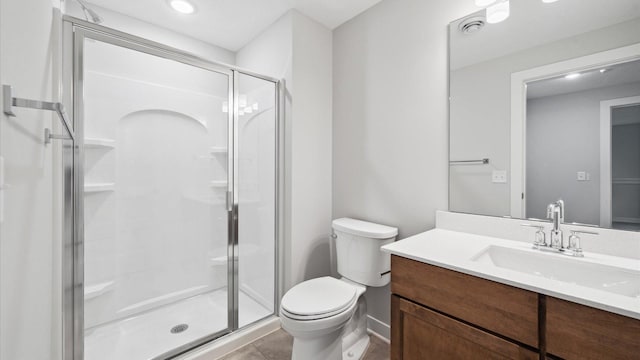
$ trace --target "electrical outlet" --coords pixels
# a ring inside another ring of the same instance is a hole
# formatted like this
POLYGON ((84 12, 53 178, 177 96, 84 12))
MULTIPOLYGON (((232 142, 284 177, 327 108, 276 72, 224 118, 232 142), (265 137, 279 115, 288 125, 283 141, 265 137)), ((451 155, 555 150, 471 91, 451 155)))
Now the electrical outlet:
POLYGON ((507 183, 507 171, 505 170, 493 170, 492 173, 492 183, 507 183))

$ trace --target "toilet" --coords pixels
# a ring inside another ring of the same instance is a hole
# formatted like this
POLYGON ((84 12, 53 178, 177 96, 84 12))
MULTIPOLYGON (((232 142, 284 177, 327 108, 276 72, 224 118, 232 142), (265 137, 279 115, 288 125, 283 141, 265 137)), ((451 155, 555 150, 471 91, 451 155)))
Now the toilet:
POLYGON ((380 287, 390 283, 390 256, 380 251, 380 247, 396 240, 398 228, 347 218, 333 220, 332 225, 336 245, 337 269, 342 278, 322 277, 305 281, 291 288, 283 297, 280 306, 280 316, 282 328, 294 337, 292 360, 325 360, 360 359, 369 345, 369 337, 367 331, 367 312, 364 294, 367 286, 380 287))

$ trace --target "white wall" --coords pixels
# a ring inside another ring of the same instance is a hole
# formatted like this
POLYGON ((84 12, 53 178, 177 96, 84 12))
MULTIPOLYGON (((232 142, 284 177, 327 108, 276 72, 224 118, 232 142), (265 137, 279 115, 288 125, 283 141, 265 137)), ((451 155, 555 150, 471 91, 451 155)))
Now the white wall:
POLYGON ((491 182, 491 170, 505 170, 509 173, 510 153, 510 109, 511 73, 636 43, 640 40, 640 20, 634 20, 509 55, 496 59, 453 70, 451 74, 451 148, 451 159, 460 160, 482 158, 490 158, 491 164, 486 166, 456 166, 451 168, 450 183, 450 210, 480 214, 502 216, 510 214, 510 184, 496 184, 491 182))
POLYGON ((640 95, 640 82, 565 94, 532 99, 527 100, 527 149, 526 170, 528 199, 526 217, 546 218, 546 206, 560 198, 565 201, 567 209, 565 221, 599 225, 600 219, 600 101, 640 95), (585 171, 590 174, 590 181, 577 181, 577 171, 585 171))
MULTIPOLYGON (((0 359, 60 359, 61 319, 60 238, 52 210, 59 209, 59 204, 54 199, 54 192, 59 192, 59 188, 54 188, 54 150, 57 145, 43 146, 43 129, 51 126, 54 116, 49 112, 16 108, 17 118, 0 115, 0 154, 5 160, 5 189, 1 191, 4 198, 3 210, 4 218, 0 227, 0 359)), ((1 0, 0 8, 0 83, 14 85, 14 96, 44 100, 56 99, 54 67, 53 59, 58 57, 59 47, 58 34, 52 29, 60 27, 55 23, 60 21, 59 13, 55 17, 51 0, 29 0, 13 1, 1 0)))
POLYGON ((293 80, 295 91, 292 95, 293 100, 291 130, 291 188, 291 269, 292 277, 290 281, 291 285, 316 277, 330 274, 330 248, 332 189, 331 179, 332 127, 332 32, 322 25, 297 12, 293 12, 293 80))
MULTIPOLYGON (((477 10, 472 0, 440 0, 434 1, 412 0, 386 0, 334 30, 333 79, 333 218, 347 216, 399 227, 399 239, 434 227, 436 209, 447 209, 448 135, 447 98, 448 79, 447 26, 449 22, 477 10)), ((389 286, 382 288, 367 288, 368 314, 389 325, 389 286)), ((377 331, 385 331, 383 325, 377 331)))
POLYGON ((329 241, 331 214, 331 31, 296 11, 290 11, 237 53, 236 62, 238 66, 284 80, 284 108, 285 182, 284 267, 284 290, 304 280, 330 273, 330 246, 329 241))

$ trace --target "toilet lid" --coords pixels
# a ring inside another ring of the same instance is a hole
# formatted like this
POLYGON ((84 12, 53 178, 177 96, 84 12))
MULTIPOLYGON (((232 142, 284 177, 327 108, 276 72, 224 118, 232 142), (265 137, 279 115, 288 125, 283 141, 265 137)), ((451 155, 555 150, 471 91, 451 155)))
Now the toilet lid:
POLYGON ((302 282, 290 289, 282 298, 281 305, 283 309, 292 314, 305 316, 320 315, 338 311, 345 308, 354 302, 357 296, 357 292, 355 287, 343 281, 330 277, 322 277, 302 282))

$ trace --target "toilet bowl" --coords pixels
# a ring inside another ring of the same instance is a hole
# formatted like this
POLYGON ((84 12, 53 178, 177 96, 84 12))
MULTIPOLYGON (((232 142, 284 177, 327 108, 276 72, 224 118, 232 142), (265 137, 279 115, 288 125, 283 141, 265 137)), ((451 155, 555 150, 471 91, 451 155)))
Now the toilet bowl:
POLYGON ((291 288, 283 297, 280 306, 280 315, 282 328, 294 337, 292 360, 327 360, 360 359, 368 346, 366 303, 363 295, 367 286, 385 286, 389 281, 390 257, 380 251, 380 247, 395 240, 397 229, 390 227, 347 218, 333 220, 333 228, 335 233, 338 264, 338 272, 343 278, 322 277, 305 281, 291 288))

